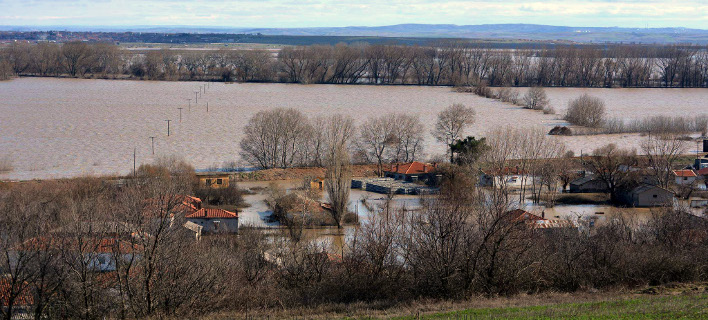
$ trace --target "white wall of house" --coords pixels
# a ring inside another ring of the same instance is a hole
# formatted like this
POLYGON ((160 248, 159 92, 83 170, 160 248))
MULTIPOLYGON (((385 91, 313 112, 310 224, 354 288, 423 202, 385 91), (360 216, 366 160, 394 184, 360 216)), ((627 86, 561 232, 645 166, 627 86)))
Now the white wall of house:
POLYGON ((696 181, 696 177, 682 177, 676 176, 675 179, 675 183, 678 185, 686 186, 687 185, 691 185, 695 183, 696 181))
POLYGON ((187 220, 203 227, 202 231, 206 233, 238 233, 238 218, 189 218, 187 220))

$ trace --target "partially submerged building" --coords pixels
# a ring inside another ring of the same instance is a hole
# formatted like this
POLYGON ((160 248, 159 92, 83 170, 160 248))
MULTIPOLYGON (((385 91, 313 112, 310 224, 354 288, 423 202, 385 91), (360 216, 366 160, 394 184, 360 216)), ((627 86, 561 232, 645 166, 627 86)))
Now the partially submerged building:
POLYGON ((403 164, 393 164, 383 169, 384 176, 392 178, 396 180, 402 180, 410 182, 415 182, 419 181, 428 182, 434 182, 436 177, 437 164, 424 163, 416 161, 403 164))
POLYGON ((235 234, 238 233, 238 214, 236 213, 221 209, 210 209, 202 208, 186 216, 187 221, 195 224, 201 226, 200 233, 231 233, 235 234))
POLYGON ((635 207, 653 207, 671 205, 674 200, 674 196, 673 192, 655 185, 643 184, 623 194, 623 197, 626 204, 635 207))
POLYGON ((585 177, 579 178, 570 182, 569 187, 569 191, 572 193, 604 193, 608 192, 608 188, 606 183, 597 177, 593 175, 586 175, 585 177))

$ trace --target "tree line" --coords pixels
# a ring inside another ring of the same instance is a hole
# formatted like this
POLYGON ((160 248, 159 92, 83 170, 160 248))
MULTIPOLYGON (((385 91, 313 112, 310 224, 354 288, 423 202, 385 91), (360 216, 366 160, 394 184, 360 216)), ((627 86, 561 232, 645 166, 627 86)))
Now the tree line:
POLYGON ((645 45, 559 45, 545 49, 496 49, 460 42, 441 42, 437 45, 423 46, 351 44, 298 46, 286 47, 276 52, 264 50, 154 50, 130 51, 111 44, 77 42, 28 44, 17 42, 3 49, 0 55, 0 77, 7 78, 16 75, 56 76, 147 79, 156 80, 180 80, 352 84, 387 84, 464 86, 485 84, 491 86, 598 87, 708 87, 708 51, 705 47, 686 45, 649 46, 645 45))

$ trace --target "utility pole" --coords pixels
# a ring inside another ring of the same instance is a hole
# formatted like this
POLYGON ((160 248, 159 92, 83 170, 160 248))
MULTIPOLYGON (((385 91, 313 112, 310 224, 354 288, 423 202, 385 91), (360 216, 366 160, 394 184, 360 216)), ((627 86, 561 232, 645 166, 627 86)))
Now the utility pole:
POLYGON ((182 120, 182 109, 184 108, 180 107, 176 109, 180 110, 179 111, 180 116, 179 120, 180 119, 179 121, 181 124, 182 120))
POLYGON ((191 112, 191 100, 193 99, 187 99, 188 101, 188 107, 191 112))
POLYGON ((198 96, 199 92, 195 92, 195 106, 198 102, 197 103, 198 100, 198 96))
POLYGON ((150 136, 152 137, 148 137, 151 139, 151 143, 152 155, 156 154, 154 152, 154 139, 157 137, 153 136, 150 136))
POLYGON ((134 159, 133 163, 134 162, 133 168, 134 166, 133 171, 133 175, 135 179, 136 175, 136 149, 134 146, 133 161, 134 159))
POLYGON ((167 136, 170 136, 170 122, 173 120, 165 120, 167 123, 167 136))
POLYGON ((209 106, 207 101, 206 103, 206 111, 208 114, 209 110, 209 106))

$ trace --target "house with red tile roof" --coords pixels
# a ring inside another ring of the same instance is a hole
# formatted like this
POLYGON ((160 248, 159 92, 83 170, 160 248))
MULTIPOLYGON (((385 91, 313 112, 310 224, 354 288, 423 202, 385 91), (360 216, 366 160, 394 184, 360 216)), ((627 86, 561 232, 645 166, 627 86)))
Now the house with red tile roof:
POLYGON ((675 177, 675 183, 680 186, 689 186, 695 184, 698 177, 698 175, 695 170, 689 169, 684 169, 680 170, 674 170, 673 173, 675 177))
POLYGON ((238 233, 238 214, 236 213, 221 209, 209 208, 202 208, 194 212, 185 216, 188 221, 193 223, 202 227, 201 231, 204 233, 231 233, 235 234, 238 233))
POLYGON ((403 180, 411 182, 420 181, 428 181, 431 179, 435 178, 436 168, 437 170, 437 164, 423 163, 424 162, 413 161, 413 162, 401 164, 397 163, 384 168, 383 170, 385 176, 399 180, 403 180))

